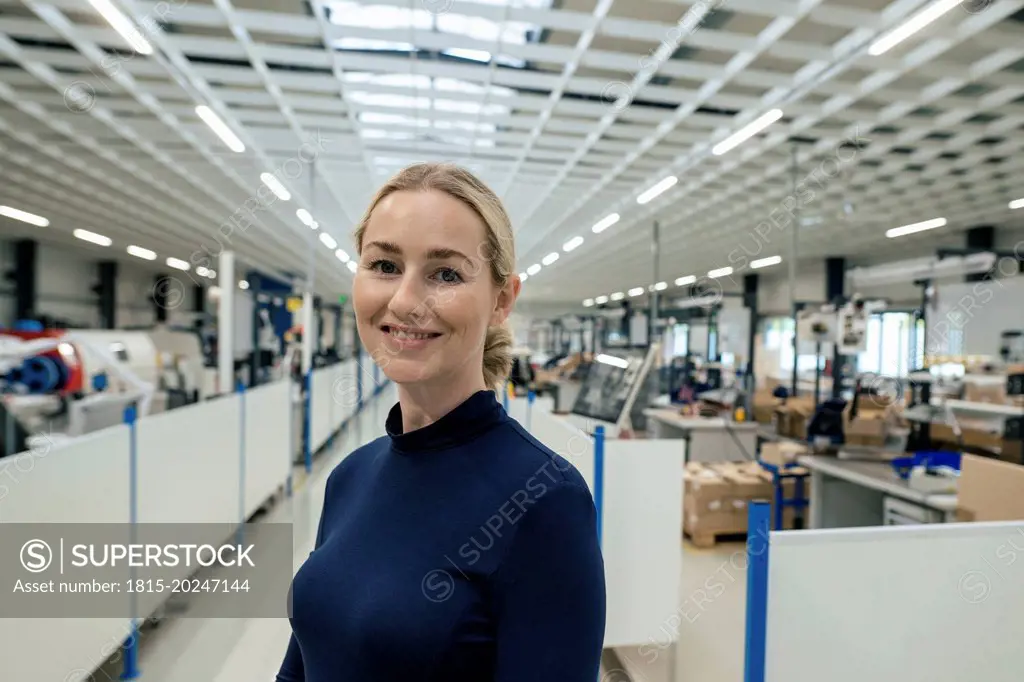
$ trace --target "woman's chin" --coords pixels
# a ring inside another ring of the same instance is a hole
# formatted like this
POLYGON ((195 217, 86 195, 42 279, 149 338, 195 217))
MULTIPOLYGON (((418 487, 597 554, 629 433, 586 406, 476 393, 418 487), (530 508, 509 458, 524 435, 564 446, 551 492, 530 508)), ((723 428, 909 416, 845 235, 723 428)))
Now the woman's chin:
POLYGON ((427 362, 393 358, 389 358, 389 362, 382 369, 383 374, 391 381, 397 384, 410 384, 422 382, 433 378, 436 372, 431 363, 427 362))

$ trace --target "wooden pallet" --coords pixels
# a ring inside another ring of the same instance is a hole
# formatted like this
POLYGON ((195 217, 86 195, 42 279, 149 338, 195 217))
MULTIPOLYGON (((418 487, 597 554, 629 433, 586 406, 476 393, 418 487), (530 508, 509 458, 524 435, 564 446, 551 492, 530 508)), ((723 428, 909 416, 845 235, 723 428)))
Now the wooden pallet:
POLYGON ((713 548, 718 544, 728 542, 746 542, 747 536, 746 532, 728 532, 700 531, 693 533, 684 530, 684 537, 688 539, 692 545, 698 548, 705 549, 713 548))

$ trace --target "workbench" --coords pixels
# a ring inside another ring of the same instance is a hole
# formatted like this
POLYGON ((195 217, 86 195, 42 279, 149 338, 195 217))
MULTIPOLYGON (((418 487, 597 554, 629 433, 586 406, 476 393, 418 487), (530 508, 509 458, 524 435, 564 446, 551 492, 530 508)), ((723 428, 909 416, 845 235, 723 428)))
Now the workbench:
POLYGON ((918 514, 929 522, 955 522, 957 495, 928 493, 914 489, 896 475, 891 464, 886 461, 865 461, 839 458, 835 456, 809 455, 798 457, 797 462, 811 471, 809 527, 813 529, 824 528, 836 528, 886 525, 886 507, 890 507, 890 518, 895 511, 905 515, 918 514))
POLYGON ((758 424, 754 422, 736 422, 719 417, 710 418, 685 416, 670 408, 648 408, 643 412, 647 420, 647 436, 652 439, 682 439, 687 441, 686 462, 728 462, 753 461, 756 457, 758 424))

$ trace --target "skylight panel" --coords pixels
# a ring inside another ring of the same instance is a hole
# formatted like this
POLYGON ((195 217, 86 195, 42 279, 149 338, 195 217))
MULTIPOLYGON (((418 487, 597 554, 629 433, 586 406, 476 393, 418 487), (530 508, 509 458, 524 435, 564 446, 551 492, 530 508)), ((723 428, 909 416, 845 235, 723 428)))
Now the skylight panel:
POLYGON ((441 111, 463 113, 474 115, 494 116, 511 113, 509 107, 498 104, 484 104, 477 102, 458 101, 441 99, 436 99, 434 102, 434 109, 441 111))
POLYGON ((511 97, 517 93, 514 89, 502 86, 493 85, 487 88, 480 84, 458 79, 446 78, 434 78, 434 89, 441 91, 447 91, 474 94, 481 94, 487 92, 490 97, 511 97))
POLYGON ((408 43, 350 37, 344 37, 338 39, 333 43, 334 47, 344 50, 360 50, 391 51, 412 52, 415 48, 412 44, 408 43))
POLYGON ((372 5, 349 1, 339 0, 329 4, 331 23, 339 25, 375 29, 430 29, 433 24, 433 15, 425 9, 414 9, 384 5, 372 5))
POLYGON ((346 94, 346 98, 355 103, 370 106, 424 109, 430 108, 430 99, 426 97, 416 97, 404 95, 385 93, 374 93, 359 91, 351 91, 346 94))
POLYGON ((349 83, 362 83, 377 84, 395 87, 422 88, 430 88, 431 77, 423 74, 354 72, 344 72, 343 81, 349 83))
POLYGON ((357 119, 362 123, 373 125, 401 125, 423 127, 429 127, 430 121, 399 114, 391 114, 375 112, 360 112, 357 119))

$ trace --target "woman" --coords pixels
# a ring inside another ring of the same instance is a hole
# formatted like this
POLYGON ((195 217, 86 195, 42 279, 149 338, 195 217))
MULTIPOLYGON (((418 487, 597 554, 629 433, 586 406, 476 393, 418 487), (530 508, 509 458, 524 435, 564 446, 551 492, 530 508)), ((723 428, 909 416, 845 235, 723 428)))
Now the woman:
POLYGON ((592 496, 578 471, 533 438, 501 408, 494 390, 509 373, 512 336, 504 325, 520 291, 510 221, 498 197, 469 172, 449 165, 421 164, 404 169, 378 192, 355 233, 359 263, 352 292, 359 337, 389 379, 398 386, 399 401, 387 415, 385 436, 354 451, 329 475, 315 548, 293 582, 293 633, 278 682, 594 682, 598 675, 605 616, 604 576, 592 496))

